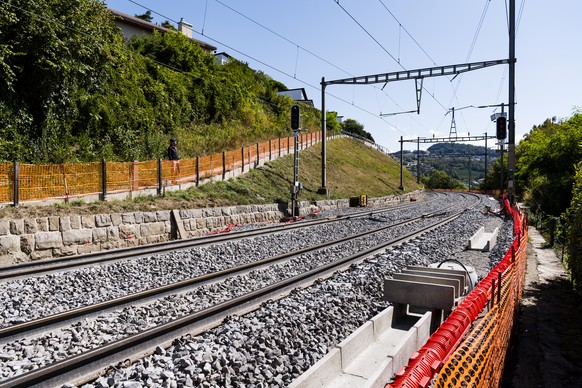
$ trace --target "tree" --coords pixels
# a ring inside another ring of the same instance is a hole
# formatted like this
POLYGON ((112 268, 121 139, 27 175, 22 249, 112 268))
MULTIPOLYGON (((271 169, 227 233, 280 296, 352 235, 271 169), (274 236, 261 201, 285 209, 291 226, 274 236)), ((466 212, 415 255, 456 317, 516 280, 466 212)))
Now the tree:
POLYGON ((560 122, 546 120, 541 126, 535 126, 516 147, 516 154, 517 158, 515 176, 518 194, 522 197, 534 212, 540 211, 553 216, 558 216, 563 213, 570 204, 572 199, 572 191, 576 170, 575 166, 582 160, 582 113, 577 113, 567 120, 560 122))
POLYGON ((576 167, 575 183, 572 201, 567 213, 568 226, 566 230, 567 248, 566 264, 575 290, 582 296, 582 207, 582 163, 578 163, 576 167))
POLYGON ((73 146, 79 129, 75 124, 81 103, 105 87, 107 76, 122 45, 122 40, 107 10, 101 3, 89 0, 15 0, 0 8, 0 70, 2 74, 0 105, 0 125, 3 141, 0 145, 0 159, 28 161, 45 160, 64 161, 70 158, 69 148, 73 146))
POLYGON ((427 189, 459 189, 464 188, 464 185, 460 182, 448 176, 446 172, 439 170, 431 170, 428 177, 423 176, 421 179, 423 184, 425 185, 427 189))
POLYGON ((364 130, 364 125, 353 119, 347 119, 341 123, 341 129, 346 132, 352 133, 356 135, 360 136, 374 142, 372 135, 368 132, 364 130))
MULTIPOLYGON (((480 187, 481 190, 502 190, 500 179, 501 179, 501 158, 497 158, 489 168, 488 173, 485 177, 480 187)), ((503 183, 503 187, 507 187, 507 179, 508 175, 507 166, 507 158, 504 158, 503 162, 503 177, 504 181, 503 183)))
POLYGON ((137 14, 133 15, 138 18, 151 23, 153 21, 153 17, 152 17, 150 9, 149 11, 148 9, 145 13, 140 15, 137 14))

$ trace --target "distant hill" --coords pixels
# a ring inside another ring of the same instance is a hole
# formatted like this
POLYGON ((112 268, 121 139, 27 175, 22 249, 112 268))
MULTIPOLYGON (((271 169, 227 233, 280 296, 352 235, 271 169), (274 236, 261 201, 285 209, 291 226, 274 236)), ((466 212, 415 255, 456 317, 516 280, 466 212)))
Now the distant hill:
MULTIPOLYGON (((459 180, 469 187, 469 180, 472 187, 476 185, 478 181, 484 178, 485 174, 485 156, 486 148, 482 146, 475 146, 470 144, 452 143, 438 143, 432 145, 425 151, 420 151, 420 172, 421 176, 427 176, 430 171, 434 169, 444 171, 451 177, 459 180)), ((413 174, 417 174, 417 151, 403 152, 403 161, 405 165, 413 174)), ((490 166, 499 157, 499 153, 494 149, 488 147, 487 154, 487 165, 490 166)), ((400 151, 392 154, 397 160, 400 156, 400 151)))
MULTIPOLYGON (((448 155, 452 154, 473 155, 484 155, 487 149, 483 146, 476 146, 468 144, 452 143, 438 143, 429 147, 428 150, 431 154, 439 154, 448 155)), ((488 156, 491 157, 491 156, 496 157, 497 153, 494 149, 489 148, 488 152, 488 156)))

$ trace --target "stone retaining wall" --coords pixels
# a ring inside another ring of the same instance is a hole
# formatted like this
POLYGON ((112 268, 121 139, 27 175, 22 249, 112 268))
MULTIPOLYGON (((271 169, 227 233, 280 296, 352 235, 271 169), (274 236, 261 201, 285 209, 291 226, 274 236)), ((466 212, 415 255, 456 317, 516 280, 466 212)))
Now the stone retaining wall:
MULTIPOLYGON (((230 224, 276 223, 285 216, 286 206, 279 204, 269 204, 181 210, 177 211, 133 212, 109 214, 57 216, 26 219, 0 220, 0 265, 9 265, 19 262, 37 260, 48 258, 77 255, 93 252, 162 242, 175 238, 185 238, 199 236, 226 229, 230 224)), ((333 200, 317 201, 315 205, 305 202, 300 202, 300 216, 304 216, 316 210, 321 211, 349 207, 349 200, 333 200)), ((408 195, 368 199, 368 206, 374 207, 408 199, 408 195)))

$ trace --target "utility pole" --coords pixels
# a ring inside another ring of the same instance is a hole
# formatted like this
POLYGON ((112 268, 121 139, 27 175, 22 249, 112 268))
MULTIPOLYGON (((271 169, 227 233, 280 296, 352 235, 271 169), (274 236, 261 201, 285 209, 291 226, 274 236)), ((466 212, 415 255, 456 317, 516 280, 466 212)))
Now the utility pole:
POLYGON ((511 201, 513 201, 515 192, 514 182, 515 158, 515 64, 516 60, 515 55, 515 0, 510 0, 509 5, 509 109, 508 132, 508 192, 511 201))

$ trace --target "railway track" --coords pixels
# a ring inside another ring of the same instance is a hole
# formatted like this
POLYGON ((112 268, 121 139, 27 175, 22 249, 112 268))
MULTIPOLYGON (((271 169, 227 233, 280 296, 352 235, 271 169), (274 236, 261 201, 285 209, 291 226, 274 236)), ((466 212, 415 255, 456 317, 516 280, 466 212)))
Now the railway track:
POLYGON ((145 303, 143 297, 148 300, 172 293, 185 293, 190 288, 235 277, 285 261, 297 260, 306 254, 336 247, 351 241, 364 239, 371 234, 381 233, 389 229, 399 228, 409 230, 398 232, 399 236, 371 246, 360 251, 275 282, 270 285, 216 304, 133 335, 37 369, 0 383, 0 387, 12 387, 29 386, 37 384, 51 386, 71 381, 81 381, 78 376, 93 376, 108 366, 127 359, 134 359, 146 353, 150 353, 161 344, 169 344, 173 339, 189 333, 198 333, 221 322, 228 315, 241 314, 257 308, 261 303, 287 295, 291 290, 311 284, 318 279, 328 277, 333 273, 365 258, 372 254, 404 241, 456 219, 465 210, 455 211, 450 207, 432 212, 398 224, 384 226, 352 236, 326 242, 314 247, 302 249, 244 265, 214 274, 209 274, 180 283, 145 291, 92 306, 2 329, 0 333, 3 342, 19 337, 37 335, 44 330, 51 330, 72 320, 109 310, 134 303, 145 303), (422 223, 420 227, 413 228, 414 223, 422 223))
POLYGON ((97 252, 76 256, 51 259, 29 262, 8 266, 0 267, 0 282, 13 280, 18 278, 44 274, 56 271, 62 271, 92 265, 100 264, 173 251, 205 246, 220 243, 224 243, 256 236, 277 233, 321 225, 345 222, 386 213, 409 209, 423 205, 429 205, 440 197, 448 195, 445 193, 431 192, 429 199, 413 203, 401 204, 375 210, 356 211, 346 215, 326 217, 322 219, 304 220, 298 222, 277 224, 250 230, 234 231, 222 234, 214 234, 181 240, 175 240, 143 246, 139 246, 119 249, 111 252, 97 252))

